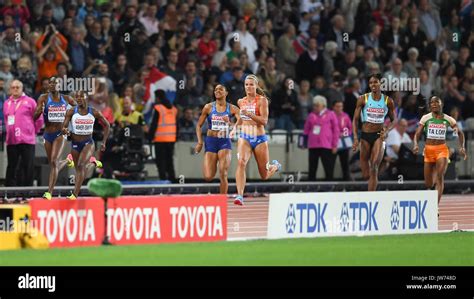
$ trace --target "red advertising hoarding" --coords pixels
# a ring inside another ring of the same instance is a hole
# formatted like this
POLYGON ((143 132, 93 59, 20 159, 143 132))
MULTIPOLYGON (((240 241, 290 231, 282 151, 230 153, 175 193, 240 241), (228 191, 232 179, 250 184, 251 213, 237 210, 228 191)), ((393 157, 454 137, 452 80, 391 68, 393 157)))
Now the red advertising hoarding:
POLYGON ((47 237, 51 247, 68 247, 101 245, 106 231, 110 242, 117 245, 126 244, 140 244, 227 240, 227 210, 226 195, 177 195, 175 196, 125 196, 108 200, 107 216, 105 216, 103 199, 90 197, 73 201, 65 199, 47 201, 43 199, 35 199, 30 201, 33 225, 47 237))
POLYGON ((182 196, 126 196, 114 199, 109 199, 107 214, 107 234, 112 244, 136 244, 202 241, 210 241, 227 240, 227 211, 226 196, 220 195, 194 195, 182 196))
POLYGON ((67 247, 88 246, 101 245, 104 235, 104 201, 100 198, 91 198, 84 200, 77 200, 73 201, 65 199, 56 199, 49 201, 42 199, 34 199, 30 201, 32 225, 45 235, 50 243, 50 247, 67 247))

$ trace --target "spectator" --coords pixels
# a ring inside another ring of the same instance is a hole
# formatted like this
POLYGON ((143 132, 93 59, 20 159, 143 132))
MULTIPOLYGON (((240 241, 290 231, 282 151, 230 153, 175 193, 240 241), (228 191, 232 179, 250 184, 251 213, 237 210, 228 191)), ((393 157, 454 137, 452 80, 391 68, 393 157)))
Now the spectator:
POLYGON ((378 5, 377 9, 372 12, 372 15, 375 20, 377 25, 382 29, 386 28, 389 26, 392 16, 392 15, 388 10, 388 8, 385 0, 380 0, 379 2, 378 0, 378 5))
POLYGON ((352 147, 352 120, 347 113, 344 112, 344 102, 340 100, 335 100, 332 107, 337 119, 339 126, 340 132, 337 149, 337 156, 339 157, 343 175, 343 181, 351 181, 352 179, 350 174, 349 165, 349 152, 352 147))
POLYGON ((96 19, 99 18, 99 13, 95 8, 95 1, 93 0, 85 0, 85 2, 83 6, 78 10, 78 15, 77 17, 80 22, 83 23, 87 15, 93 15, 96 19))
POLYGON ((156 17, 158 8, 156 3, 150 3, 145 12, 145 10, 140 11, 138 15, 139 20, 142 24, 144 26, 145 32, 148 37, 152 36, 154 34, 159 33, 159 22, 156 17))
POLYGON ((16 36, 16 30, 12 27, 8 27, 4 32, 4 36, 2 33, 0 36, 0 59, 4 58, 8 58, 14 64, 16 64, 16 61, 21 57, 22 53, 28 53, 31 49, 29 45, 23 38, 17 43, 16 36))
POLYGON ((166 64, 163 64, 160 69, 165 73, 170 76, 174 78, 177 82, 182 78, 182 70, 177 66, 178 58, 178 52, 175 50, 170 50, 167 57, 166 64))
POLYGON ((357 77, 351 81, 348 87, 345 91, 344 96, 344 111, 349 115, 350 119, 353 119, 357 101, 359 97, 362 93, 360 81, 357 77))
POLYGON ((442 26, 439 14, 435 9, 432 9, 430 4, 428 0, 420 0, 418 8, 418 18, 420 21, 420 26, 421 30, 423 30, 426 35, 428 42, 430 43, 436 40, 442 29, 442 26))
POLYGON ((133 77, 133 73, 130 69, 128 65, 127 59, 125 54, 120 54, 117 58, 117 63, 113 67, 110 76, 110 78, 113 83, 113 90, 118 94, 122 94, 126 85, 130 83, 133 77))
POLYGON ((200 34, 204 31, 204 26, 209 15, 209 10, 207 6, 205 5, 198 5, 197 8, 197 15, 195 19, 192 24, 192 30, 197 32, 200 34))
MULTIPOLYGON (((5 90, 5 83, 4 79, 0 78, 0 127, 2 128, 0 131, 0 136, 2 136, 2 141, 6 128, 6 123, 5 125, 4 120, 3 107, 5 102, 7 101, 8 97, 7 93, 5 90)), ((0 145, 3 151, 3 144, 0 145)))
POLYGON ((249 58, 249 62, 252 63, 255 61, 254 51, 258 49, 258 45, 256 39, 252 34, 247 31, 247 26, 245 20, 241 17, 237 22, 237 30, 229 34, 226 39, 225 48, 225 52, 230 50, 229 40, 237 38, 240 41, 242 49, 246 52, 249 58))
POLYGON ((259 49, 260 50, 256 50, 255 53, 256 60, 250 67, 250 73, 253 74, 258 74, 260 68, 264 66, 267 58, 267 54, 259 49))
POLYGON ((420 85, 420 93, 424 98, 428 99, 432 96, 433 92, 433 87, 431 83, 428 71, 426 69, 422 68, 419 73, 420 85))
POLYGON ((349 49, 345 51, 344 59, 342 60, 335 61, 335 68, 338 72, 342 73, 346 73, 350 68, 357 68, 356 57, 356 55, 355 50, 349 49))
POLYGON ((238 58, 234 58, 230 60, 230 68, 221 75, 219 79, 219 83, 224 85, 233 80, 233 73, 235 68, 241 68, 240 60, 238 58))
POLYGON ((197 39, 191 39, 186 42, 186 45, 184 49, 179 52, 178 57, 178 61, 177 66, 180 68, 184 69, 186 65, 186 64, 189 60, 198 61, 199 61, 198 50, 198 46, 199 40, 197 39))
POLYGON ((294 25, 290 24, 286 29, 284 34, 278 39, 276 51, 276 61, 277 69, 285 73, 288 77, 295 78, 295 68, 298 58, 295 50, 293 46, 293 42, 296 33, 294 25))
POLYGON ((227 53, 227 58, 228 60, 232 60, 234 58, 238 58, 241 53, 243 53, 243 51, 241 47, 241 45, 238 39, 230 39, 229 42, 230 49, 227 53))
POLYGON ((415 95, 408 95, 407 99, 405 100, 401 114, 401 118, 402 118, 406 119, 407 123, 407 129, 406 131, 409 136, 413 139, 420 118, 418 114, 417 96, 415 95))
POLYGON ((468 59, 469 59, 470 55, 470 49, 466 46, 462 46, 460 49, 458 58, 455 62, 456 77, 461 78, 464 76, 466 68, 470 68, 470 63, 468 59))
POLYGON ((347 42, 345 42, 343 34, 344 32, 345 22, 343 16, 339 14, 337 14, 332 17, 331 22, 331 27, 328 32, 327 36, 327 40, 329 41, 333 41, 336 43, 338 52, 341 53, 347 48, 347 42))
POLYGON ((446 89, 444 94, 443 95, 444 102, 443 109, 445 113, 449 113, 453 107, 461 108, 464 101, 465 101, 466 97, 465 93, 461 90, 459 88, 459 81, 457 77, 458 76, 452 76, 449 78, 449 82, 446 89))
POLYGON ((183 115, 178 121, 179 140, 184 141, 195 141, 196 139, 196 124, 194 120, 193 111, 191 108, 188 108, 184 109, 183 115))
POLYGON ((470 84, 470 89, 465 101, 464 102, 462 108, 462 117, 467 120, 469 118, 470 118, 474 117, 474 84, 470 84))
POLYGON ((90 60, 89 51, 84 41, 84 32, 80 29, 75 27, 71 31, 71 38, 68 44, 67 53, 70 58, 71 68, 71 73, 73 77, 80 77, 88 65, 90 60))
POLYGON ((308 50, 303 53, 298 59, 296 65, 296 74, 297 82, 304 80, 312 81, 315 77, 319 75, 323 75, 323 57, 322 52, 318 51, 318 46, 316 38, 309 38, 308 43, 308 50))
POLYGON ((410 48, 408 51, 408 60, 409 61, 405 62, 403 69, 405 73, 406 72, 408 77, 411 78, 418 78, 418 71, 422 66, 420 62, 418 60, 419 53, 417 49, 415 48, 410 48))
POLYGON ((28 56, 24 56, 18 60, 17 65, 17 71, 15 75, 16 79, 17 79, 22 82, 24 82, 23 86, 25 94, 29 96, 34 96, 34 85, 37 77, 36 73, 32 70, 32 64, 30 59, 28 56))
POLYGON ((260 35, 259 40, 258 49, 266 54, 267 57, 272 56, 273 56, 274 52, 274 48, 271 47, 269 34, 265 33, 264 33, 260 35))
POLYGON ((337 148, 337 144, 339 139, 340 131, 336 115, 331 111, 327 109, 327 101, 325 97, 317 96, 313 99, 313 110, 309 115, 305 123, 304 132, 308 139, 309 156, 309 166, 308 181, 316 181, 316 177, 319 159, 321 157, 325 173, 325 177, 327 181, 331 181, 333 178, 334 167, 337 148))
POLYGON ((380 37, 380 45, 384 52, 383 61, 385 63, 394 59, 398 57, 403 50, 401 46, 402 42, 401 37, 402 39, 402 33, 400 19, 399 17, 394 17, 391 22, 390 28, 389 28, 382 33, 380 37))
POLYGON ((143 114, 137 111, 133 108, 133 101, 131 97, 126 96, 123 100, 123 105, 121 114, 117 117, 116 122, 121 128, 132 125, 140 125, 142 128, 144 133, 148 133, 148 128, 144 120, 143 114))
POLYGON ((381 56, 381 52, 379 48, 380 43, 379 39, 381 32, 382 27, 375 23, 371 23, 369 27, 369 33, 364 35, 362 39, 364 47, 369 47, 373 49, 374 49, 374 53, 376 58, 378 58, 381 56))
POLYGON ((18 28, 23 27, 23 25, 27 23, 30 19, 31 16, 28 7, 22 4, 22 0, 12 0, 11 5, 2 7, 0 10, 0 15, 5 16, 11 16, 13 19, 15 23, 14 27, 18 28))
POLYGON ((152 120, 148 134, 150 141, 154 144, 156 164, 158 169, 160 180, 168 180, 172 182, 176 182, 173 159, 174 159, 174 147, 177 137, 177 117, 178 113, 176 107, 173 106, 167 98, 164 91, 159 89, 155 91, 155 98, 158 103, 154 106, 152 120))
POLYGON ((288 76, 280 87, 272 96, 272 100, 270 104, 271 111, 275 119, 275 129, 282 129, 290 132, 296 127, 296 123, 299 112, 299 105, 297 92, 295 90, 295 82, 291 79, 288 76))
POLYGON ((281 71, 276 70, 276 65, 274 57, 270 56, 266 59, 265 65, 261 67, 259 73, 258 72, 259 77, 261 77, 266 87, 266 90, 271 94, 275 91, 276 87, 283 82, 285 76, 284 73, 280 72, 281 71))
POLYGON ((228 92, 227 101, 233 105, 237 105, 237 101, 245 95, 244 88, 244 75, 242 67, 238 66, 239 67, 234 67, 232 70, 233 76, 232 80, 226 83, 225 85, 228 92))
POLYGON ((186 65, 185 72, 183 79, 184 88, 179 90, 180 96, 179 94, 180 99, 179 103, 186 107, 190 106, 194 107, 202 105, 202 101, 201 96, 203 92, 204 82, 202 76, 197 72, 196 63, 193 61, 189 61, 186 65))
MULTIPOLYGON (((131 38, 135 31, 136 30, 140 30, 144 32, 145 28, 138 20, 137 15, 136 6, 132 5, 128 5, 126 8, 125 15, 120 19, 121 23, 117 31, 117 36, 126 37, 129 39, 121 38, 117 38, 113 40, 113 47, 115 54, 123 53, 126 45, 131 44, 131 38), (126 44, 124 41, 128 41, 126 44)), ((132 56, 132 60, 130 55, 127 56, 131 63, 131 67, 135 72, 141 67, 139 59, 137 66, 134 62, 137 57, 142 57, 144 56, 132 56)), ((147 35, 144 33, 145 37, 147 35)), ((140 46, 143 47, 143 45, 140 46)))
MULTIPOLYGON (((454 106, 450 109, 450 110, 448 115, 455 119, 458 127, 461 131, 464 131, 464 125, 465 127, 464 120, 461 119, 460 109, 458 107, 454 106)), ((449 126, 447 130, 447 134, 446 138, 449 140, 457 139, 457 132, 455 133, 453 129, 450 127, 449 126)))
POLYGON ((215 54, 217 50, 217 46, 214 40, 211 39, 213 34, 213 30, 209 28, 205 28, 202 36, 199 42, 198 49, 198 53, 199 57, 203 62, 206 69, 209 69, 211 65, 213 55, 215 54))
POLYGON ((36 135, 42 127, 44 121, 42 116, 35 121, 33 117, 36 107, 36 101, 23 93, 23 84, 18 80, 13 80, 10 86, 10 96, 3 106, 4 120, 6 127, 6 139, 8 164, 6 174, 6 186, 32 186, 33 182, 36 135), (21 178, 17 178, 17 174, 22 174, 21 178), (17 173, 18 166, 20 168, 17 173))
POLYGON ((308 31, 311 22, 319 22, 320 20, 320 13, 323 8, 324 10, 323 4, 320 2, 308 0, 302 0, 300 3, 299 14, 300 12, 300 20, 299 31, 308 31))
POLYGON ((408 76, 406 72, 402 71, 403 67, 403 63, 401 59, 397 58, 395 58, 391 63, 391 67, 389 71, 385 72, 383 77, 388 80, 399 80, 401 83, 401 79, 405 79, 409 77, 408 76))
POLYGON ((8 58, 4 58, 0 60, 0 79, 3 79, 5 83, 6 89, 9 88, 10 81, 13 80, 13 75, 11 71, 12 69, 12 63, 10 59, 8 58))
POLYGON ((323 54, 323 58, 324 64, 323 62, 324 77, 327 82, 331 82, 332 77, 332 73, 333 73, 335 69, 335 65, 334 62, 339 60, 342 59, 338 54, 337 49, 337 44, 333 41, 330 41, 326 42, 325 47, 323 54))
POLYGON ((409 21, 409 26, 402 37, 402 47, 404 51, 401 56, 402 59, 405 60, 407 59, 407 50, 412 47, 418 49, 418 50, 423 58, 426 54, 426 47, 428 46, 428 42, 427 38, 425 34, 422 30, 419 30, 419 25, 418 18, 412 17, 409 21))
POLYGON ((300 108, 298 112, 299 112, 299 114, 297 118, 297 127, 298 129, 302 129, 304 128, 304 124, 312 107, 312 96, 310 92, 310 82, 307 80, 303 80, 300 82, 298 96, 298 101, 300 108))
POLYGON ((106 54, 108 46, 107 41, 104 36, 102 32, 102 27, 101 22, 95 21, 90 32, 86 36, 85 40, 88 46, 90 58, 105 61, 107 57, 106 54))
POLYGON ((63 0, 53 0, 52 2, 53 18, 57 23, 61 23, 64 20, 65 16, 64 5, 63 0))
POLYGON ((253 74, 253 73, 250 66, 247 54, 244 52, 239 55, 240 66, 241 65, 245 76, 249 74, 253 74))
POLYGON ((412 139, 410 137, 406 132, 408 125, 407 119, 402 118, 398 120, 396 127, 389 132, 386 141, 386 153, 392 163, 398 160, 398 155, 402 143, 411 143, 412 139))
POLYGON ((40 31, 44 31, 44 30, 47 26, 54 25, 54 26, 58 25, 58 23, 53 17, 53 9, 51 5, 46 3, 43 7, 41 17, 33 23, 35 29, 39 29, 40 31))

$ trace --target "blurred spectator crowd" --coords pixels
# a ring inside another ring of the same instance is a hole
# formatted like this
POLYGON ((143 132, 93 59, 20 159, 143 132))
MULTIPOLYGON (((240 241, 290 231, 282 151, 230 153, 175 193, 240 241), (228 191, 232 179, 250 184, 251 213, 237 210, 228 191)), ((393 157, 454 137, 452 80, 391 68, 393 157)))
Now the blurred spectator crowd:
POLYGON ((367 75, 377 72, 397 78, 420 78, 420 95, 404 91, 386 92, 395 100, 398 118, 407 120, 407 133, 412 136, 427 100, 434 93, 445 101, 444 110, 461 121, 474 116, 474 34, 473 27, 474 13, 472 1, 450 0, 292 0, 202 0, 0 0, 0 108, 8 95, 8 85, 14 77, 23 81, 25 93, 36 99, 47 87, 49 76, 90 77, 98 78, 95 91, 90 98, 91 105, 102 112, 111 124, 120 124, 123 113, 140 112, 148 126, 154 101, 153 85, 167 75, 175 80, 176 87, 171 99, 179 111, 178 128, 181 140, 194 140, 194 127, 203 105, 213 100, 213 89, 216 84, 224 84, 229 92, 228 99, 233 104, 244 95, 243 80, 247 74, 256 74, 271 99, 269 129, 303 129, 305 121, 312 110, 314 96, 325 96, 329 110, 337 100, 344 103, 344 111, 352 118, 357 97, 367 91, 367 75))

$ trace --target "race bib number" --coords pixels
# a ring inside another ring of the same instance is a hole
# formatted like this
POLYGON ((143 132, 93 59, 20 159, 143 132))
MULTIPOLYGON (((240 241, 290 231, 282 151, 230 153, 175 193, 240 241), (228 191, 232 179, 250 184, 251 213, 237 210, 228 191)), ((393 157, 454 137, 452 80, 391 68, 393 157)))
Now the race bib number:
POLYGON ((74 127, 74 133, 78 135, 89 135, 93 133, 94 120, 88 119, 76 119, 73 125, 74 127))
POLYGON ((60 106, 50 106, 48 109, 48 121, 51 122, 58 122, 63 123, 65 118, 66 110, 66 106, 64 105, 60 106))
POLYGON ((384 123, 385 114, 385 110, 382 108, 367 108, 367 114, 366 112, 367 118, 367 122, 368 122, 376 124, 380 124, 384 123))
POLYGON ((211 130, 216 131, 224 131, 228 129, 228 124, 224 121, 222 116, 213 116, 211 120, 211 130))
MULTIPOLYGON (((256 109, 255 105, 251 105, 247 106, 244 106, 242 110, 248 110, 246 111, 252 114, 256 114, 256 109)), ((241 113, 241 118, 244 120, 252 120, 251 118, 241 113)))
POLYGON ((442 124, 438 124, 430 123, 428 126, 427 133, 427 137, 428 139, 445 140, 446 138, 446 134, 447 130, 446 125, 442 124))
POLYGON ((321 126, 317 125, 313 126, 313 134, 315 135, 319 135, 321 131, 321 126))
POLYGON ((9 115, 7 120, 7 124, 10 125, 14 125, 15 123, 15 116, 13 115, 9 115))

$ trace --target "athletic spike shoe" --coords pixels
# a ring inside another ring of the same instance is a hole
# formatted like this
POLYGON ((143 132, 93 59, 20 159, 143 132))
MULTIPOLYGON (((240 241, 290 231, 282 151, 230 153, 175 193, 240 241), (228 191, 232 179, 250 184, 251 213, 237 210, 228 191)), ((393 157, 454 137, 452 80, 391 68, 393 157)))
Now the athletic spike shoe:
POLYGON ((69 168, 73 168, 75 164, 74 165, 74 161, 72 155, 73 154, 68 154, 68 157, 67 155, 66 159, 68 162, 67 161, 67 165, 69 168))
POLYGON ((43 194, 43 198, 47 200, 51 200, 52 198, 52 194, 48 192, 46 192, 43 194))
POLYGON ((89 160, 90 163, 95 163, 97 168, 102 168, 103 165, 101 161, 97 160, 94 156, 91 156, 89 160))
POLYGON ((276 165, 277 167, 277 172, 279 172, 281 170, 282 166, 277 160, 273 160, 272 163, 272 165, 276 165))
POLYGON ((234 204, 237 205, 243 206, 244 201, 243 196, 239 195, 238 194, 235 200, 234 199, 234 204))
POLYGON ((71 195, 66 197, 68 198, 67 199, 71 200, 75 200, 78 198, 73 194, 75 193, 71 193, 71 195))

